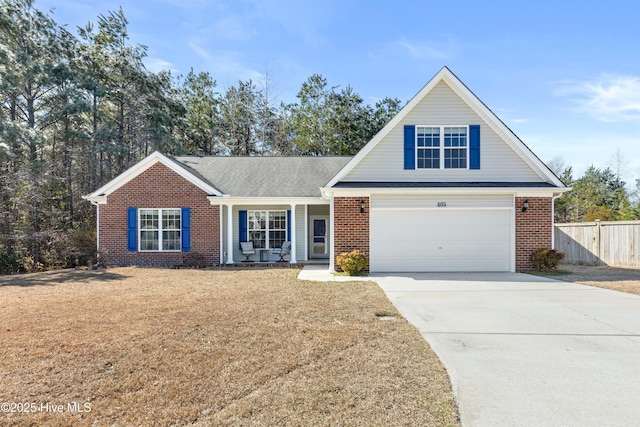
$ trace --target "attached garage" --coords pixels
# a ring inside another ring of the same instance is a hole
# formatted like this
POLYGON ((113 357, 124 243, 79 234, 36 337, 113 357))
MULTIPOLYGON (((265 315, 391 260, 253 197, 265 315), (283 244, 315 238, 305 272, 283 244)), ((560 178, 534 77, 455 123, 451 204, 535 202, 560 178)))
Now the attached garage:
POLYGON ((461 195, 413 196, 380 195, 371 197, 370 228, 370 271, 378 272, 513 271, 514 224, 513 195, 483 195, 465 196, 461 195))

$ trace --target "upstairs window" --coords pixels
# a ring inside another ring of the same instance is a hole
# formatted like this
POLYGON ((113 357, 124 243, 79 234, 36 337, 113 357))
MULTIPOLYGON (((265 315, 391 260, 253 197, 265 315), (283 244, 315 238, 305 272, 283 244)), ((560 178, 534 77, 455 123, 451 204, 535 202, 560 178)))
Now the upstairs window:
POLYGON ((416 126, 416 164, 418 169, 468 169, 468 126, 416 126))

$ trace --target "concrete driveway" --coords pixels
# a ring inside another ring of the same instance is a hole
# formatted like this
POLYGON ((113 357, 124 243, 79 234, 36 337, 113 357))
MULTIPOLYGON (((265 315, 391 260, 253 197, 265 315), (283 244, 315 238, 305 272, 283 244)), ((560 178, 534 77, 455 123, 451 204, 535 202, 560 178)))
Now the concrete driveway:
POLYGON ((375 279, 404 317, 417 328, 443 362, 450 376, 460 409, 462 424, 466 426, 622 426, 637 425, 640 421, 640 296, 515 273, 450 273, 440 274, 377 275, 375 279))

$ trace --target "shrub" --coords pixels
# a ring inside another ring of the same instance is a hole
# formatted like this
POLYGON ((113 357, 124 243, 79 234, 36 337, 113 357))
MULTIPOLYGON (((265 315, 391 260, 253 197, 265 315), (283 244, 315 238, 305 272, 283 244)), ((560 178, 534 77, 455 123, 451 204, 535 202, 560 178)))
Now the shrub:
POLYGON ((94 227, 89 224, 85 224, 71 232, 69 237, 71 241, 70 250, 68 254, 68 263, 70 267, 83 266, 87 266, 93 263, 97 256, 96 251, 96 232, 94 227))
POLYGON ((0 274, 12 274, 21 272, 25 271, 22 258, 19 254, 7 249, 2 249, 4 250, 0 250, 0 274))
POLYGON ((556 270, 559 265, 564 257, 564 253, 552 249, 542 248, 537 248, 532 254, 530 259, 533 266, 535 270, 540 271, 544 271, 546 272, 556 270))
POLYGON ((366 268, 368 262, 366 256, 362 251, 358 250, 353 250, 352 252, 346 253, 342 253, 337 256, 336 260, 341 269, 351 276, 356 276, 361 275, 362 271, 366 268))
POLYGON ((106 269, 109 265, 109 256, 108 251, 104 250, 105 251, 96 251, 94 257, 91 262, 92 264, 92 268, 95 269, 106 269))
POLYGON ((183 254, 183 266, 193 268, 204 268, 208 266, 205 256, 198 252, 193 251, 183 254))

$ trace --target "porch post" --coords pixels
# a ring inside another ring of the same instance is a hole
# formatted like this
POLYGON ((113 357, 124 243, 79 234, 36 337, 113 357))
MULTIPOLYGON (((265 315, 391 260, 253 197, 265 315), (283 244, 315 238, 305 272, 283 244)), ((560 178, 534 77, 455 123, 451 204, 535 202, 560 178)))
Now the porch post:
POLYGON ((330 218, 329 225, 330 229, 328 233, 330 237, 329 272, 333 275, 335 272, 335 268, 334 245, 335 238, 334 231, 334 223, 335 219, 334 210, 334 196, 335 195, 331 194, 330 199, 330 218))
POLYGON ((290 228, 291 234, 290 238, 291 244, 290 260, 290 264, 297 264, 296 255, 296 205, 291 203, 291 221, 290 228))
POLYGON ((227 264, 233 264, 233 205, 228 203, 227 208, 227 264))

